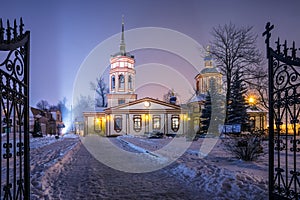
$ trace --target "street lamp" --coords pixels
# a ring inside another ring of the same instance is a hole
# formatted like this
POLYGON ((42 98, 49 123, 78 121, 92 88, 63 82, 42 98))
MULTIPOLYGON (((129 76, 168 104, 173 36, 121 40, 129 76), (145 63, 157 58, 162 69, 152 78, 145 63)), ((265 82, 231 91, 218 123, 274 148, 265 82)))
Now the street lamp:
POLYGON ((256 104, 256 98, 253 96, 249 96, 248 99, 248 103, 252 106, 256 104))

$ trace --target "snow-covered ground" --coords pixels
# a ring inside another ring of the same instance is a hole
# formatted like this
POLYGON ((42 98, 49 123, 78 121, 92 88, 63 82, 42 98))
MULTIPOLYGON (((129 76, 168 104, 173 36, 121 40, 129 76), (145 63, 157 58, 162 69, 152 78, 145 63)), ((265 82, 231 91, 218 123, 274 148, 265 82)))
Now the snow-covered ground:
POLYGON ((48 196, 48 192, 50 183, 56 180, 56 178, 60 172, 65 164, 71 161, 72 155, 76 151, 77 147, 80 142, 79 137, 74 135, 67 134, 57 139, 53 136, 46 136, 38 138, 30 138, 30 152, 31 180, 31 199, 43 199, 48 196))
MULTIPOLYGON (((198 157, 202 154, 200 150, 204 140, 203 137, 197 141, 192 142, 190 146, 184 154, 180 158, 176 160, 168 170, 191 187, 194 187, 211 195, 210 198, 215 199, 268 199, 268 167, 267 142, 263 142, 264 150, 263 154, 257 161, 248 162, 237 159, 232 155, 225 151, 221 139, 217 140, 216 144, 205 158, 198 157)), ((171 142, 172 138, 156 139, 150 139, 134 137, 122 136, 118 138, 132 144, 131 147, 137 147, 138 152, 142 148, 146 151, 151 151, 156 154, 160 151, 157 151, 162 148, 167 144, 171 142)))
MULTIPOLYGON (((254 199, 256 200, 268 198, 268 155, 265 153, 257 160, 252 162, 246 162, 235 158, 224 150, 221 140, 218 140, 207 156, 203 157, 203 153, 200 150, 205 139, 202 138, 197 141, 191 142, 185 153, 168 166, 163 169, 165 173, 172 175, 182 182, 188 187, 196 191, 201 191, 209 195, 209 199, 254 199)), ((54 191, 50 191, 53 184, 57 181, 59 174, 63 171, 65 166, 72 161, 72 157, 77 151, 80 145, 80 138, 75 135, 68 134, 56 140, 55 137, 48 136, 41 138, 31 138, 31 169, 32 199, 46 199, 54 191)), ((171 158, 174 154, 166 152, 171 150, 159 151, 172 142, 173 138, 152 139, 130 136, 119 136, 121 137, 111 139, 116 146, 125 150, 133 152, 139 152, 143 154, 149 155, 151 159, 156 157, 161 160, 166 160, 171 158)), ((264 151, 267 152, 267 141, 264 144, 264 151)))

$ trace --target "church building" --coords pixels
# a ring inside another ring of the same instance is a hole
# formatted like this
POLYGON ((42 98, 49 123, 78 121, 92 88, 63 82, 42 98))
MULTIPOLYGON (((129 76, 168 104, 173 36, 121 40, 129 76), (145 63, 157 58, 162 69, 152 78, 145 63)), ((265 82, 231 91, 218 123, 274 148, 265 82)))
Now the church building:
MULTIPOLYGON (((122 21, 122 26, 120 51, 111 56, 110 60, 109 83, 109 92, 107 96, 108 107, 100 110, 96 110, 87 112, 83 112, 84 120, 84 135, 91 134, 97 134, 105 136, 124 135, 128 134, 133 135, 149 135, 156 133, 163 135, 176 135, 185 134, 193 129, 195 133, 199 131, 201 118, 201 110, 203 107, 207 93, 213 86, 218 93, 222 94, 222 75, 214 65, 212 57, 208 46, 204 60, 205 67, 195 76, 196 88, 195 95, 184 105, 177 105, 175 96, 171 97, 169 102, 165 102, 160 100, 149 97, 138 99, 138 95, 135 92, 135 82, 137 74, 135 68, 135 59, 133 55, 126 51, 124 32, 124 21, 122 21)), ((260 111, 247 110, 251 119, 253 129, 265 129, 266 125, 266 112, 260 111)))
POLYGON ((84 134, 97 134, 109 136, 130 134, 133 135, 141 135, 157 133, 164 135, 172 135, 183 134, 187 131, 188 111, 179 105, 176 105, 176 98, 174 102, 174 97, 170 99, 170 102, 165 102, 149 97, 138 99, 135 90, 135 76, 136 78, 135 61, 134 56, 127 52, 126 49, 124 34, 124 22, 123 20, 120 47, 120 51, 110 57, 109 92, 107 95, 108 107, 103 110, 88 112, 84 112, 84 134))

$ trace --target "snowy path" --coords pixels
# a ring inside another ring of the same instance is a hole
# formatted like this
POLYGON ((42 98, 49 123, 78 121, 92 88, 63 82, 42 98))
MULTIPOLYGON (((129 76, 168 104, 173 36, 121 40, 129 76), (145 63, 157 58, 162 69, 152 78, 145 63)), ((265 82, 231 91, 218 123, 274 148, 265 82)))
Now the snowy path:
POLYGON ((30 154, 31 159, 30 163, 31 171, 31 199, 43 199, 48 196, 48 191, 50 187, 51 182, 56 180, 56 178, 62 169, 64 164, 68 163, 71 159, 71 155, 76 152, 77 148, 80 143, 78 137, 72 138, 64 138, 56 139, 53 137, 44 137, 42 138, 32 138, 30 146, 31 147, 30 154))
MULTIPOLYGON (((32 199, 60 199, 64 200, 73 199, 177 199, 212 199, 216 200, 237 199, 250 199, 261 200, 268 199, 267 192, 266 170, 267 168, 265 158, 253 163, 247 163, 237 160, 232 160, 227 154, 223 152, 218 143, 209 156, 203 158, 199 158, 199 147, 203 141, 192 142, 185 153, 168 166, 161 167, 180 154, 182 148, 174 149, 171 143, 173 138, 148 140, 150 139, 126 136, 115 138, 106 138, 95 136, 88 136, 80 140, 76 138, 65 138, 57 140, 45 138, 49 141, 31 142, 32 164, 32 199), (156 166, 160 166, 157 170, 151 171, 156 166), (128 173, 128 171, 141 172, 139 173, 128 173), (94 152, 95 157, 89 152, 94 152)), ((173 140, 174 145, 178 147, 182 145, 185 149, 184 140, 173 140)))
MULTIPOLYGON (((128 173, 116 170, 106 166, 97 160, 88 152, 86 148, 82 145, 79 150, 74 156, 72 162, 64 166, 64 170, 59 174, 57 181, 53 184, 49 199, 62 199, 66 200, 81 199, 86 199, 90 200, 97 199, 162 199, 206 199, 207 195, 203 191, 194 189, 189 187, 183 182, 178 179, 172 174, 168 173, 168 169, 162 169, 154 172, 144 173, 128 173)), ((114 141, 115 145, 119 141, 114 141)), ((111 153, 110 156, 114 156, 111 153)))

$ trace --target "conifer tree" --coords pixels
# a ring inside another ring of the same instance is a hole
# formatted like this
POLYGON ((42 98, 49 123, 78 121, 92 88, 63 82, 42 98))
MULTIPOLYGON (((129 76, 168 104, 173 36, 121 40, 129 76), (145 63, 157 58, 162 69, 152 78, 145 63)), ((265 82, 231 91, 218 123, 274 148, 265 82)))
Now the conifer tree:
POLYGON ((247 108, 249 107, 246 101, 245 96, 247 89, 246 85, 243 80, 242 77, 243 75, 237 71, 233 79, 231 87, 231 91, 229 96, 229 100, 227 110, 228 114, 227 119, 227 123, 230 124, 241 124, 241 129, 244 131, 248 129, 249 127, 249 117, 247 113, 247 108))
POLYGON ((204 107, 202 110, 200 118, 200 123, 201 125, 200 130, 200 134, 204 134, 207 133, 210 123, 211 115, 211 99, 209 91, 208 92, 208 93, 205 100, 204 107))
POLYGON ((225 118, 225 96, 221 94, 218 90, 216 81, 214 80, 216 79, 212 79, 211 81, 210 79, 210 86, 211 106, 211 116, 209 132, 217 136, 219 135, 219 126, 224 124, 225 118))

